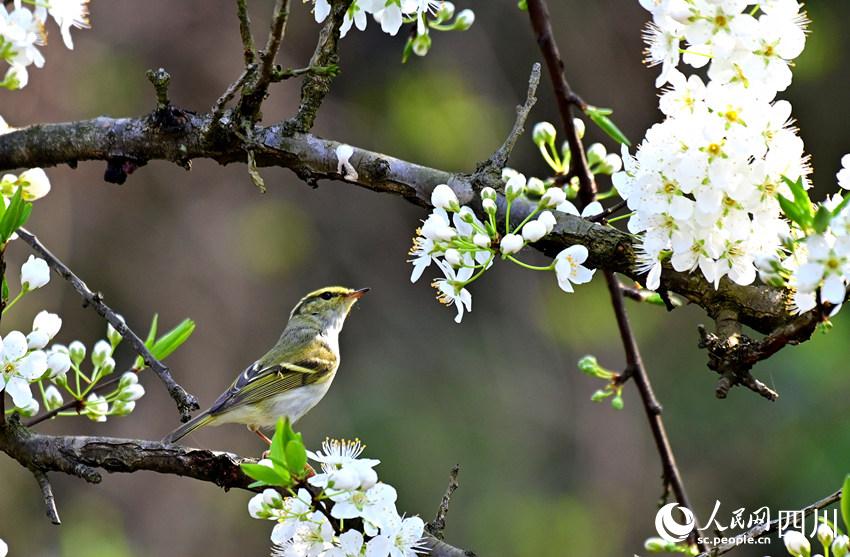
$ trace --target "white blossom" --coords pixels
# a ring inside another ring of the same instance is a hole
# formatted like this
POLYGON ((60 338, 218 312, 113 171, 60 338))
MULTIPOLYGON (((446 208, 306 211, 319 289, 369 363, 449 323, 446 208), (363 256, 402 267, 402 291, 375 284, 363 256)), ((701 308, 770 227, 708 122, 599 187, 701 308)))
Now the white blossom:
POLYGON ((382 528, 380 534, 368 542, 367 557, 414 557, 423 550, 422 539, 424 532, 424 521, 418 517, 402 518, 396 515, 392 518, 390 522, 382 528))
POLYGON ((385 527, 396 513, 395 504, 397 493, 394 487, 387 484, 379 482, 367 490, 349 490, 333 493, 329 496, 334 503, 330 513, 334 518, 343 519, 362 518, 364 526, 364 532, 368 535, 375 535, 379 529, 385 527))
POLYGON ((793 530, 787 530, 783 536, 783 540, 787 550, 792 556, 799 557, 803 555, 808 556, 810 553, 811 547, 809 542, 805 535, 800 532, 793 530))
POLYGON ((594 271, 587 268, 582 265, 586 260, 588 256, 588 251, 586 247, 576 244, 561 251, 555 258, 555 271, 560 288, 566 292, 571 293, 574 291, 573 284, 581 284, 589 282, 593 278, 594 271))
POLYGON ((27 261, 21 266, 21 283, 24 290, 34 290, 44 286, 50 281, 50 270, 45 260, 30 255, 27 261))
POLYGON ((326 439, 322 444, 322 451, 314 452, 308 451, 309 458, 321 464, 322 472, 310 477, 308 482, 315 487, 341 489, 368 489, 377 483, 377 475, 373 469, 381 461, 374 459, 359 458, 365 448, 358 439, 353 441, 330 439, 326 439))
POLYGON ((0 340, 0 391, 5 390, 10 396, 15 406, 23 408, 31 404, 33 399, 29 383, 42 377, 47 370, 47 359, 45 353, 39 350, 28 353, 26 337, 20 331, 12 331, 0 340))

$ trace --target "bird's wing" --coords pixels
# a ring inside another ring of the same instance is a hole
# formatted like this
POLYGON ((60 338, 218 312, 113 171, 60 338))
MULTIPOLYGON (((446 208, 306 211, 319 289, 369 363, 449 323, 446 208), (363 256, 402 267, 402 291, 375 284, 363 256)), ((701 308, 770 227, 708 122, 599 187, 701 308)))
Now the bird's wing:
POLYGON ((321 358, 312 358, 292 363, 279 363, 263 367, 261 361, 256 362, 247 368, 236 380, 214 403, 210 409, 210 414, 219 414, 239 406, 255 403, 259 401, 293 389, 318 382, 334 371, 333 361, 321 358))

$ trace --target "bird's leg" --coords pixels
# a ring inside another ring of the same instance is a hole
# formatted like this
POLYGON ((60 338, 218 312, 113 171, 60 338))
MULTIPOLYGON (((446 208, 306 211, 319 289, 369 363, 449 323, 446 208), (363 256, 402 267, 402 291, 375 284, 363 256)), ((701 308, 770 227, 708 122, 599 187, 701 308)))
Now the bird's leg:
POLYGON ((272 440, 262 432, 260 428, 256 426, 250 425, 249 424, 248 429, 253 432, 258 436, 270 446, 272 444, 272 440))

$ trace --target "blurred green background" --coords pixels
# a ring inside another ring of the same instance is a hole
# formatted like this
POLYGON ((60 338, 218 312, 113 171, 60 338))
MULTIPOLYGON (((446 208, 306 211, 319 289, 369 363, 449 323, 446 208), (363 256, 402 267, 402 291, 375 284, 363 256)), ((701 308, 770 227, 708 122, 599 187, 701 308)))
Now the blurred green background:
MULTIPOLYGON (((400 489, 399 509, 432 518, 453 464, 461 463, 460 488, 452 503, 447 532, 449 541, 491 556, 632 555, 653 532, 661 469, 634 386, 628 384, 623 412, 588 401, 597 383, 576 371, 575 360, 590 352, 615 370, 624 364, 606 290, 600 279, 569 297, 558 290, 553 278, 501 264, 473 287, 474 310, 459 326, 435 300, 428 278, 411 286, 406 256, 412 234, 425 212, 401 200, 330 181, 311 191, 286 169, 264 169, 268 194, 258 194, 242 164, 225 167, 199 159, 190 173, 169 163, 152 162, 119 186, 103 183, 104 162, 48 170, 54 189, 35 209, 30 228, 141 330, 156 311, 165 327, 191 316, 199 325, 191 341, 169 360, 177 378, 207 406, 239 371, 275 341, 293 303, 306 291, 331 283, 373 288, 349 321, 342 337, 343 365, 329 396, 298 425, 313 448, 326 436, 359 437, 368 444, 367 455, 381 459, 380 476, 400 489)), ((662 308, 629 306, 696 512, 703 521, 719 499, 723 521, 737 508, 794 509, 834 490, 850 469, 847 360, 850 320, 842 314, 831 333, 759 365, 757 375, 783 395, 775 404, 739 389, 723 401, 713 398, 715 378, 697 347, 696 325, 707 320, 699 308, 683 308, 668 316, 662 308)), ((404 38, 384 36, 372 21, 365 33, 352 32, 342 43, 342 71, 320 113, 315 133, 447 170, 470 170, 502 142, 526 88, 528 70, 539 57, 528 23, 513 1, 459 2, 458 7, 474 7, 478 19, 470 32, 435 36, 429 57, 399 64, 404 38)), ((172 102, 197 112, 206 110, 241 70, 241 52, 232 0, 149 2, 95 0, 92 4, 92 31, 74 31, 76 50, 67 52, 52 29, 45 70, 34 71, 24 92, 0 94, 0 112, 12 125, 146 113, 155 102, 143 71, 162 66, 172 72, 172 102)), ((53 481, 64 526, 49 525, 32 475, 4 456, 0 461, 0 533, 17 556, 267 555, 271 525, 247 517, 248 493, 228 493, 208 484, 150 473, 107 476, 99 487, 54 474, 53 481)), ((647 17, 634 0, 549 1, 571 84, 590 103, 615 108, 615 119, 634 141, 658 118, 654 71, 641 65, 641 28, 647 17)), ((818 1, 809 6, 812 34, 789 93, 823 193, 833 188, 840 156, 850 145, 846 108, 850 69, 846 31, 850 2, 818 1)), ((146 373, 142 380, 149 392, 131 416, 97 424, 71 417, 39 427, 47 433, 89 433, 158 439, 179 423, 174 406, 155 378, 146 373)), ((66 322, 57 340, 94 342, 103 335, 103 323, 56 277, 46 289, 27 298, 2 329, 26 328, 39 308, 61 312, 66 322)), ((281 60, 285 66, 303 67, 312 51, 318 28, 301 2, 294 2, 281 60)), ((194 434, 190 443, 257 456, 263 447, 240 426, 227 426, 194 434)), ((267 123, 284 119, 297 107, 298 82, 275 85, 264 110, 267 123)), ((524 137, 510 164, 530 175, 546 172, 528 137, 524 137)), ((548 81, 544 79, 532 120, 557 119, 548 81)), ((257 36, 265 30, 272 2, 251 0, 257 36)), ((10 247, 11 275, 28 253, 23 243, 10 247)), ((742 549, 737 555, 780 554, 779 546, 742 549)), ((122 347, 119 367, 133 357, 122 347)))

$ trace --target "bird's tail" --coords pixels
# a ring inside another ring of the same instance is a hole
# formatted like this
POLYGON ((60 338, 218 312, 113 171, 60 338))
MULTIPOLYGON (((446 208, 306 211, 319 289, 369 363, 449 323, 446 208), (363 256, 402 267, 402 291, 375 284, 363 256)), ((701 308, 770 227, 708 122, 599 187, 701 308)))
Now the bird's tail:
POLYGON ((180 426, 162 439, 162 443, 169 444, 174 443, 195 430, 209 424, 215 418, 206 411, 180 426))

